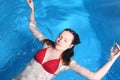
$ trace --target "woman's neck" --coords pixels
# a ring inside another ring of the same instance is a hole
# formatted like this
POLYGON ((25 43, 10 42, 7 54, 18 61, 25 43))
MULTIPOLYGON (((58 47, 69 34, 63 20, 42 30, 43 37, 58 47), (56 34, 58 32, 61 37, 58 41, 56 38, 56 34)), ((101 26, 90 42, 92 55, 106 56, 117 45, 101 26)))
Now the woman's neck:
POLYGON ((54 53, 59 56, 61 57, 61 56, 63 52, 62 50, 59 50, 55 48, 52 48, 53 53, 54 53))

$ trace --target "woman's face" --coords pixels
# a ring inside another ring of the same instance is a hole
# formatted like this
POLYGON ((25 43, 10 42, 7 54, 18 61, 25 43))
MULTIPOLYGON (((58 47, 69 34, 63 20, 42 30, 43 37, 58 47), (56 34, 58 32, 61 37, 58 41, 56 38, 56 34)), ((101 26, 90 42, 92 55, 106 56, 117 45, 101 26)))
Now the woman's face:
POLYGON ((58 37, 56 40, 55 47, 57 49, 63 51, 72 47, 73 46, 72 42, 74 38, 73 34, 68 31, 63 31, 58 37))

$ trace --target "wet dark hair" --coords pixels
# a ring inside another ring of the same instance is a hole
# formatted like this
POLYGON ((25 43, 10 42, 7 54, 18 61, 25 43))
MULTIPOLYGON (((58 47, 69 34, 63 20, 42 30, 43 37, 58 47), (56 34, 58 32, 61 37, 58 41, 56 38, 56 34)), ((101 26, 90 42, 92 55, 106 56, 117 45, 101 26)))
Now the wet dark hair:
MULTIPOLYGON (((62 53, 62 57, 64 65, 69 65, 71 57, 74 55, 74 45, 73 47, 66 50, 62 53)), ((71 29, 67 29, 69 28, 65 29, 64 29, 63 33, 64 31, 68 31, 73 34, 74 38, 72 42, 73 45, 79 44, 80 42, 80 41, 79 37, 77 33, 71 29)))
MULTIPOLYGON (((62 56, 64 66, 65 65, 69 65, 71 58, 74 54, 74 45, 73 47, 68 49, 63 52, 61 56, 62 56)), ((68 29, 64 29, 64 31, 62 31, 59 35, 63 32, 66 31, 68 31, 73 34, 74 38, 72 42, 73 45, 79 44, 80 42, 80 41, 79 37, 77 33, 71 29, 67 28, 68 29)), ((47 45, 53 45, 51 46, 55 47, 55 43, 52 41, 48 39, 46 39, 42 42, 49 44, 47 45)))

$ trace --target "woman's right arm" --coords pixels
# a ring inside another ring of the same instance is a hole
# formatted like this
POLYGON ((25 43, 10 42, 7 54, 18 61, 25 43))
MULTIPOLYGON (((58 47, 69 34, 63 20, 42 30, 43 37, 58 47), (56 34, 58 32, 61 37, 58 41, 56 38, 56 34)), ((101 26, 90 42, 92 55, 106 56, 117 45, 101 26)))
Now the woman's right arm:
POLYGON ((43 42, 46 38, 37 28, 36 26, 36 22, 34 16, 34 5, 32 0, 27 0, 27 2, 29 6, 31 9, 30 19, 29 28, 32 32, 35 37, 38 38, 39 41, 43 42))

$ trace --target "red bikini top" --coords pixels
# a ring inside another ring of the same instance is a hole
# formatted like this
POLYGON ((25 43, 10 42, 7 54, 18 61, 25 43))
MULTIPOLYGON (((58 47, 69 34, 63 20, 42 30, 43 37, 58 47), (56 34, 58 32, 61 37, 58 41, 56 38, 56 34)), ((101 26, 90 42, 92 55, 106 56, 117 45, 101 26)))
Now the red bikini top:
POLYGON ((48 72, 52 74, 57 75, 55 73, 58 68, 60 61, 60 59, 56 59, 50 60, 46 62, 42 63, 45 57, 45 53, 46 55, 47 48, 45 48, 43 49, 38 51, 36 55, 35 56, 35 60, 42 65, 43 68, 48 72))

